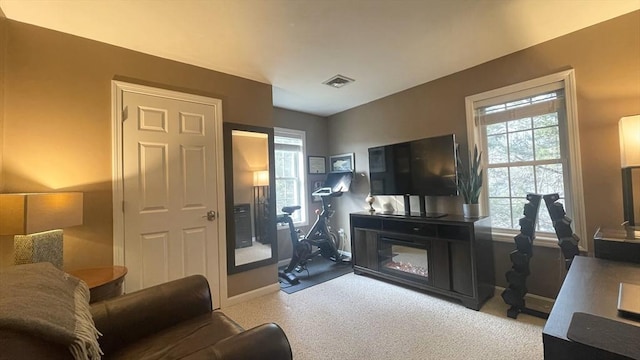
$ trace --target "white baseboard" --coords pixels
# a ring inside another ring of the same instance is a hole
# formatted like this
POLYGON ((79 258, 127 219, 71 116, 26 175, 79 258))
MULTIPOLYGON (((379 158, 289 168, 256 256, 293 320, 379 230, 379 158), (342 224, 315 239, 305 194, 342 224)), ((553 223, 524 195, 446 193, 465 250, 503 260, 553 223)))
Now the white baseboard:
MULTIPOLYGON (((527 293, 525 296, 526 299, 528 297, 539 300, 547 301, 552 303, 555 302, 555 299, 541 296, 539 295, 527 293)), ((498 292, 503 293, 501 292, 505 290, 505 288, 499 286, 495 286, 495 290, 498 292)))
MULTIPOLYGON (((533 304, 537 304, 537 307, 543 307, 547 311, 551 311, 551 308, 557 299, 550 298, 534 294, 527 293, 523 296, 526 303, 533 304)), ((500 296, 505 289, 505 288, 496 285, 494 288, 494 296, 500 296)))
POLYGON ((221 307, 223 309, 227 307, 235 305, 241 303, 275 292, 280 291, 280 287, 279 283, 275 283, 244 293, 228 298, 221 307))

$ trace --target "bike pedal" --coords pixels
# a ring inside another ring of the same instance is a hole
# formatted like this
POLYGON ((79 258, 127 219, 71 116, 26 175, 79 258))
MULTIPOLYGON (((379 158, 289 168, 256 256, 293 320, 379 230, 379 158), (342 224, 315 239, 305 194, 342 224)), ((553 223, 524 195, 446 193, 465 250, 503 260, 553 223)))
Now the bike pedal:
POLYGON ((282 278, 290 284, 293 285, 295 285, 299 283, 299 279, 293 274, 290 273, 280 272, 278 276, 282 278))

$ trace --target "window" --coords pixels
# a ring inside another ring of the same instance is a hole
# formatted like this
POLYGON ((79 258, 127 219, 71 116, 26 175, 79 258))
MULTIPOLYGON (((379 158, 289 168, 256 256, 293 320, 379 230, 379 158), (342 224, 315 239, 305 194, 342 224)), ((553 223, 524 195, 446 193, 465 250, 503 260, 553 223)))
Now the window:
MULTIPOLYGON (((573 79, 573 70, 472 96, 467 98, 467 119, 470 137, 469 144, 476 144, 483 154, 482 161, 486 176, 481 202, 484 213, 491 215, 494 232, 511 238, 520 231, 519 220, 522 216, 527 193, 549 194, 558 193, 568 217, 572 219, 572 227, 579 238, 584 239, 584 215, 582 199, 582 188, 573 79)), ((536 239, 557 240, 545 203, 541 201, 536 232, 536 239)))
POLYGON ((307 215, 305 177, 304 159, 306 159, 305 152, 305 132, 291 129, 275 128, 274 132, 275 158, 276 204, 277 212, 285 206, 290 206, 301 205, 301 210, 294 212, 292 216, 295 224, 300 225, 305 225, 307 221, 307 215))

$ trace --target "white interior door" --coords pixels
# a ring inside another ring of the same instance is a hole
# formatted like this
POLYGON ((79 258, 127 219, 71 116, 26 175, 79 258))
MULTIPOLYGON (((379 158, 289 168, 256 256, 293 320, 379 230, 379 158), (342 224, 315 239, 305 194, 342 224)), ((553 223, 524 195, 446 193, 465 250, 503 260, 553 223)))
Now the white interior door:
POLYGON ((218 162, 222 157, 217 155, 222 119, 221 100, 210 99, 208 104, 136 92, 123 91, 122 96, 123 123, 122 128, 122 173, 124 253, 124 263, 128 270, 124 291, 129 292, 193 274, 203 274, 208 278, 214 301, 214 307, 219 307, 220 292, 219 269, 219 227, 223 221, 218 219, 219 204, 223 204, 218 197, 218 162))

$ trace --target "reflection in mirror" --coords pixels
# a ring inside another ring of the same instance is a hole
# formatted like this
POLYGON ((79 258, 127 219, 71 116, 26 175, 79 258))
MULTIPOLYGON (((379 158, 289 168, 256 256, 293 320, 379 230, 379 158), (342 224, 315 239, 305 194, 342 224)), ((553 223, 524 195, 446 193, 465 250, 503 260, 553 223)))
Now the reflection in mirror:
POLYGON ((270 159, 270 141, 273 142, 273 130, 237 124, 225 124, 226 141, 230 141, 230 156, 226 154, 227 208, 227 231, 228 273, 235 273, 275 262, 276 254, 274 247, 277 241, 272 241, 275 236, 275 221, 269 217, 273 212, 271 208, 272 192, 270 170, 272 166, 270 159))
POLYGON ((236 266, 271 258, 271 248, 265 233, 266 222, 264 218, 266 213, 264 207, 268 205, 269 197, 267 196, 269 187, 268 158, 268 138, 267 134, 246 131, 232 130, 234 186, 234 212, 236 228, 235 234, 236 238, 235 260, 236 266))

